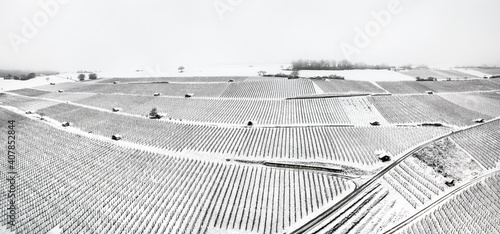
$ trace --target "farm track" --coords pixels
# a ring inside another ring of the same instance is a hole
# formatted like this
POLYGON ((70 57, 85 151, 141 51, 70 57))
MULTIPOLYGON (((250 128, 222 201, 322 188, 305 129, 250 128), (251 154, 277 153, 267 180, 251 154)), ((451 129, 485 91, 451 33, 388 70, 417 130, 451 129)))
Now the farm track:
POLYGON ((430 211, 435 207, 444 202, 450 198, 454 195, 475 184, 483 180, 484 178, 489 177, 497 173, 500 173, 500 169, 498 169, 489 172, 478 177, 470 181, 451 191, 430 204, 413 215, 405 220, 401 222, 397 225, 386 231, 383 233, 394 233, 403 228, 407 225, 411 223, 423 215, 430 211))
POLYGON ((379 172, 365 183, 349 194, 340 201, 333 206, 329 208, 324 212, 309 221, 302 226, 298 228, 292 232, 290 232, 294 234, 311 232, 309 231, 314 228, 319 224, 325 219, 334 213, 341 208, 348 204, 359 195, 361 194, 389 171, 414 153, 420 150, 428 145, 432 143, 446 138, 467 130, 475 128, 489 123, 500 119, 500 117, 498 117, 481 124, 472 126, 453 132, 446 134, 430 140, 419 145, 405 153, 399 158, 390 165, 385 168, 379 172))

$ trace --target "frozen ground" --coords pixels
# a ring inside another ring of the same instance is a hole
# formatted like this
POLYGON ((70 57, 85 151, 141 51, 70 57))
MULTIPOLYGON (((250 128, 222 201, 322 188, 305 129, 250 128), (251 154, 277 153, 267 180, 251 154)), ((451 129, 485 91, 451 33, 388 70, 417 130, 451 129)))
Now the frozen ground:
POLYGON ((317 70, 305 70, 300 72, 300 76, 308 77, 319 76, 326 76, 334 74, 342 76, 347 80, 375 81, 406 81, 404 80, 414 81, 415 78, 397 72, 386 70, 351 70, 333 71, 325 70, 321 71, 317 70))
POLYGON ((0 91, 16 90, 17 89, 27 88, 45 85, 47 85, 50 83, 58 83, 71 82, 75 82, 75 80, 71 78, 73 74, 61 74, 63 75, 58 75, 38 77, 28 80, 23 81, 19 80, 8 80, 0 79, 0 91))
MULTIPOLYGON (((122 78, 133 77, 179 77, 202 76, 257 76, 259 71, 264 71, 268 74, 274 74, 281 73, 288 74, 292 71, 285 71, 281 69, 290 67, 290 64, 270 64, 268 65, 225 65, 203 66, 185 66, 184 72, 180 73, 175 67, 163 67, 159 66, 146 68, 141 70, 129 71, 112 71, 99 73, 99 77, 111 78, 118 77, 122 78)), ((343 76, 348 80, 377 81, 389 81, 414 80, 414 78, 400 73, 386 70, 347 70, 343 71, 321 70, 303 70, 299 72, 301 77, 305 77, 326 76, 334 74, 343 76)))

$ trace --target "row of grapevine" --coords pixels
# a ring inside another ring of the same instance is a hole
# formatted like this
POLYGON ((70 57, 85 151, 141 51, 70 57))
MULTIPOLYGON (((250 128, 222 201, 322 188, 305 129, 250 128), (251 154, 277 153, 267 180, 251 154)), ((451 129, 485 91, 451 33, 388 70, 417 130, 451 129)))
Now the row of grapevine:
POLYGON ((370 223, 372 222, 376 215, 380 215, 380 212, 385 212, 389 208, 387 205, 391 199, 388 195, 388 190, 379 184, 375 184, 362 193, 349 204, 346 207, 339 210, 324 220, 322 222, 314 232, 315 233, 367 233, 367 230, 374 228, 370 223))
POLYGON ((48 91, 40 90, 36 89, 24 88, 25 89, 21 89, 9 91, 9 92, 25 96, 35 97, 38 96, 42 96, 40 95, 51 93, 48 91))
POLYGON ((395 94, 416 93, 425 93, 426 91, 441 92, 460 92, 481 91, 500 90, 500 84, 492 82, 489 80, 480 79, 482 80, 474 79, 475 80, 447 81, 398 81, 376 82, 383 88, 391 93, 395 94))
MULTIPOLYGON (((204 233, 219 229, 266 233, 280 233, 285 229, 351 189, 352 185, 345 180, 324 174, 299 170, 277 169, 261 166, 178 158, 127 148, 61 131, 39 122, 29 120, 16 114, 0 110, 1 119, 14 119, 18 121, 17 134, 18 138, 17 167, 19 187, 16 200, 18 215, 16 227, 18 233, 46 233, 58 224, 65 233, 204 233)), ((1 215, 1 223, 6 225, 6 215, 1 215)), ((0 206, 5 213, 7 204, 3 202, 0 206)), ((6 183, 1 183, 3 192, 6 188, 6 183)), ((0 166, 5 167, 6 161, 1 161, 0 166)), ((5 202, 5 192, 0 199, 5 202)))
POLYGON ((409 94, 420 93, 424 93, 429 89, 423 85, 423 82, 409 81, 381 81, 376 83, 381 86, 384 89, 393 94, 409 94))
POLYGON ((358 164, 371 165, 379 160, 374 155, 375 150, 384 149, 396 155, 419 143, 447 132, 445 128, 381 127, 312 127, 278 128, 223 127, 189 124, 180 124, 121 115, 65 104, 55 106, 39 110, 48 116, 62 122, 67 121, 84 131, 104 136, 119 134, 127 141, 178 151, 187 150, 252 157, 299 159, 317 159, 338 161, 358 164))
POLYGON ((495 121, 473 128, 454 134, 451 138, 466 151, 476 159, 480 163, 486 168, 489 169, 496 167, 498 162, 500 161, 500 120, 495 120, 495 121))
POLYGON ((0 105, 13 106, 22 110, 27 111, 36 111, 36 110, 48 107, 59 104, 59 102, 51 101, 50 100, 36 99, 22 96, 18 96, 0 93, 0 105))
POLYGON ((103 95, 99 94, 76 102, 110 110, 114 107, 121 107, 124 112, 139 115, 147 114, 154 107, 167 118, 204 122, 208 122, 245 125, 248 121, 261 125, 306 124, 350 124, 351 122, 347 116, 340 101, 336 99, 280 100, 259 100, 237 99, 200 99, 194 98, 190 99, 141 96, 117 95, 103 95))
POLYGON ((313 82, 321 88, 324 93, 343 94, 369 93, 385 93, 385 90, 378 87, 370 82, 366 81, 344 80, 328 79, 326 80, 314 80, 313 82))
MULTIPOLYGON (((49 93, 38 96, 38 98, 54 99, 56 100, 70 102, 74 102, 94 96, 100 94, 86 93, 85 93, 65 92, 61 93, 56 92, 53 92, 49 93)), ((136 97, 138 96, 134 96, 132 97, 136 97)))
POLYGON ((149 84, 89 84, 81 85, 64 91, 71 92, 96 93, 109 94, 117 93, 143 95, 152 95, 155 93, 161 93, 161 95, 184 97, 185 94, 190 93, 197 97, 219 97, 230 84, 222 83, 160 83, 158 84, 153 83, 149 84))
POLYGON ((453 103, 459 106, 487 115, 496 117, 500 116, 500 93, 494 92, 489 92, 485 93, 456 93, 438 94, 448 101, 453 103))
POLYGON ((316 94, 314 87, 311 81, 307 79, 270 79, 272 80, 255 81, 241 82, 231 83, 221 96, 227 98, 271 98, 280 99, 284 98, 316 94))
POLYGON ((122 78, 113 78, 100 80, 95 83, 112 83, 116 82, 120 83, 139 82, 194 82, 192 83, 201 82, 227 82, 232 79, 235 82, 241 82, 245 81, 248 77, 236 76, 212 76, 208 77, 144 77, 122 78))
POLYGON ((500 73, 500 68, 471 68, 474 70, 484 73, 491 75, 499 75, 500 73))
POLYGON ((378 111, 368 100, 365 96, 360 98, 344 98, 338 99, 348 116, 351 121, 351 123, 359 125, 368 124, 371 122, 376 121, 383 125, 388 123, 382 115, 378 111))
POLYGON ((458 79, 462 79, 460 80, 471 78, 478 78, 477 76, 455 70, 409 70, 405 71, 401 71, 400 73, 410 76, 423 78, 433 77, 439 80, 454 79, 452 80, 458 79))
POLYGON ((500 233, 500 216, 497 215, 500 213, 500 206, 498 202, 500 199, 500 175, 496 174, 467 188, 432 211, 400 231, 399 233, 411 234, 422 233, 500 233))
POLYGON ((79 93, 47 93, 39 97, 66 101, 70 101, 90 106, 106 109, 110 111, 118 106, 123 112, 145 116, 155 106, 165 118, 186 120, 193 121, 243 125, 250 121, 254 124, 263 125, 315 124, 369 125, 370 121, 378 121, 383 124, 388 123, 372 104, 364 97, 313 99, 275 100, 222 99, 205 98, 201 99, 195 98, 191 99, 128 95, 114 95, 79 93))
POLYGON ((479 118, 489 119, 491 116, 483 114, 461 107, 446 100, 436 95, 414 95, 412 96, 387 96, 369 97, 369 99, 385 118, 385 119, 391 123, 399 124, 414 123, 432 123, 437 122, 450 124, 460 126, 467 126, 473 124, 473 120, 479 118))
POLYGON ((409 157, 400 163, 383 176, 383 179, 407 201, 411 204, 414 209, 433 200, 444 191, 444 187, 445 181, 444 177, 436 173, 433 169, 426 165, 416 158, 412 157, 409 157))
POLYGON ((91 83, 73 82, 65 82, 61 83, 54 83, 54 85, 48 85, 50 84, 45 85, 37 86, 32 89, 35 89, 50 92, 57 92, 60 90, 67 90, 73 88, 86 86, 91 85, 91 83))

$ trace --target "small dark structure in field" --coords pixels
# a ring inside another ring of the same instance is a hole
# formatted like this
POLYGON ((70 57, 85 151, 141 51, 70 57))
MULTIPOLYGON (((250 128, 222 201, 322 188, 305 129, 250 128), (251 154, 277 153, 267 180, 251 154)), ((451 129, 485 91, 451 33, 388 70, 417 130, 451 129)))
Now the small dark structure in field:
POLYGON ((434 94, 434 92, 432 91, 426 91, 427 94, 434 94))
POLYGON ((433 77, 424 78, 416 77, 416 81, 437 81, 437 78, 433 77))
POLYGON ((185 96, 185 98, 189 98, 195 95, 191 93, 186 93, 185 96))
POLYGON ((375 151, 375 153, 377 156, 377 158, 383 162, 386 162, 391 160, 392 156, 390 153, 384 150, 377 150, 379 151, 375 151))
POLYGON ((112 135, 112 140, 116 140, 117 141, 122 139, 122 136, 118 134, 114 134, 116 135, 112 135))
POLYGON ((114 81, 113 84, 118 84, 118 81, 114 81))
POLYGON ((252 121, 248 121, 247 125, 248 127, 252 127, 253 126, 253 122, 252 121))
POLYGON ((154 93, 153 96, 160 96, 162 94, 160 93, 154 93))
POLYGON ((423 123, 420 125, 425 126, 439 127, 444 125, 441 123, 423 123))
POLYGON ((159 119, 163 117, 159 114, 158 115, 157 108, 152 108, 152 109, 148 115, 149 118, 152 119, 159 119))
POLYGON ((377 121, 373 121, 369 123, 371 124, 370 125, 374 126, 378 126, 381 124, 377 121))
POLYGON ((113 113, 114 112, 118 112, 122 110, 121 108, 115 107, 116 108, 112 108, 113 113))
POLYGON ((58 90, 59 93, 65 92, 62 90, 58 90))
POLYGON ((229 83, 233 83, 234 81, 235 80, 231 79, 227 82, 229 83))
POLYGON ((449 179, 445 181, 445 183, 448 187, 452 187, 455 186, 455 180, 451 179, 449 179))
POLYGON ((33 114, 33 112, 31 111, 28 111, 24 113, 28 114, 33 114))
POLYGON ((50 85, 55 85, 55 83, 50 83, 50 85))
POLYGON ((484 119, 480 118, 472 120, 476 123, 483 123, 484 121, 484 119))
POLYGON ((62 126, 65 127, 69 127, 70 125, 70 123, 68 122, 62 122, 62 126))

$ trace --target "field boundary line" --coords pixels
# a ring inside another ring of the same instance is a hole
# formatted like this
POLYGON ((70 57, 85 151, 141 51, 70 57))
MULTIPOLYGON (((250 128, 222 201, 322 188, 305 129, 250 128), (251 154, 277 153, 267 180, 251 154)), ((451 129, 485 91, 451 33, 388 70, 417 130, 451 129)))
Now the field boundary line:
POLYGON ((365 183, 357 188, 358 189, 349 194, 343 199, 338 203, 328 209, 327 210, 295 230, 291 233, 295 234, 309 232, 314 228, 321 224, 323 220, 327 218, 332 214, 343 207, 358 195, 382 177, 382 176, 414 153, 420 150, 430 144, 437 141, 444 139, 460 132, 478 127, 495 121, 500 119, 500 116, 493 119, 486 121, 483 123, 470 126, 464 128, 456 131, 452 130, 452 131, 448 133, 434 138, 424 142, 418 145, 411 149, 408 149, 399 155, 404 155, 402 156, 375 175, 365 183))
POLYGON ((427 213, 431 211, 435 208, 441 203, 446 201, 456 194, 467 188, 480 182, 487 177, 493 176, 494 174, 499 173, 500 173, 500 169, 498 169, 489 172, 478 177, 464 184, 445 195, 432 203, 407 219, 394 226, 390 229, 384 232, 385 233, 393 233, 403 228, 407 225, 412 223, 418 219, 418 218, 427 213))
POLYGON ((449 140, 453 143, 461 150, 471 158, 485 171, 489 170, 473 156, 467 151, 460 146, 456 141, 451 138, 453 137, 450 137, 449 140))

